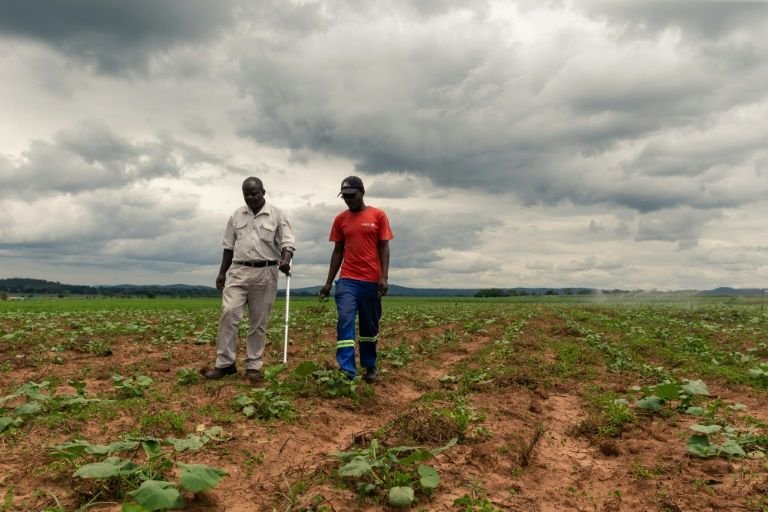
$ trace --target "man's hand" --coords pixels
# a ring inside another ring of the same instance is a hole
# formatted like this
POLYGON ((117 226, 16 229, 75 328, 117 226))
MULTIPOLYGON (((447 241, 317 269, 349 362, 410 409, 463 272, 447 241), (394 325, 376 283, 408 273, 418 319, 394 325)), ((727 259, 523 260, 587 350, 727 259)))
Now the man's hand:
POLYGON ((320 301, 324 301, 330 293, 331 288, 333 284, 325 284, 320 290, 318 294, 320 299, 320 301))
POLYGON ((225 284, 226 274, 220 274, 217 276, 216 283, 216 287, 218 291, 222 292, 224 288, 225 284))
POLYGON ((290 275, 291 266, 290 264, 290 260, 281 259, 280 261, 279 259, 278 266, 279 270, 283 272, 286 276, 290 275))
POLYGON ((378 293, 379 297, 382 297, 386 295, 388 291, 388 283, 387 278, 382 277, 379 279, 378 286, 378 293))

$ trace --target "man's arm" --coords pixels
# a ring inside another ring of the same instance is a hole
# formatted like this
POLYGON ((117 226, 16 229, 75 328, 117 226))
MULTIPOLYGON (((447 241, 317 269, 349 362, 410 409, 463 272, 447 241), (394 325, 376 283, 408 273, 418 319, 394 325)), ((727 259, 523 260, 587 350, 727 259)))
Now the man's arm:
POLYGON ((380 274, 378 285, 379 291, 379 296, 383 296, 387 294, 388 290, 388 273, 390 256, 390 252, 388 240, 379 240, 378 245, 378 253, 381 273, 380 274))
POLYGON ((320 289, 319 294, 321 300, 324 300, 329 294, 335 277, 339 270, 343 260, 344 242, 342 241, 336 241, 331 257, 328 275, 325 285, 320 289))
POLYGON ((284 248, 281 252, 281 259, 278 263, 278 267, 280 271, 282 271, 286 275, 290 275, 290 264, 293 255, 293 251, 289 248, 284 248))
POLYGON ((290 222, 286 216, 281 212, 279 216, 276 240, 279 244, 281 253, 280 260, 278 263, 278 268, 286 275, 290 275, 290 263, 296 246, 294 233, 290 222))
POLYGON ((219 273, 216 280, 216 287, 220 292, 224 290, 223 289, 225 284, 226 274, 232 263, 233 257, 233 250, 228 249, 224 249, 223 251, 221 264, 219 273))

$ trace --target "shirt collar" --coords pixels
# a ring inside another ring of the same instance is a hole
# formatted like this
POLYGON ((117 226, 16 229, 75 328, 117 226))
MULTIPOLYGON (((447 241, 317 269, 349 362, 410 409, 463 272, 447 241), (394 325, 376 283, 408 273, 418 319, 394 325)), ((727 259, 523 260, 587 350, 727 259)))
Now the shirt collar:
POLYGON ((271 210, 270 205, 266 200, 264 204, 257 214, 253 213, 248 205, 244 205, 244 212, 254 217, 262 215, 270 215, 271 210))

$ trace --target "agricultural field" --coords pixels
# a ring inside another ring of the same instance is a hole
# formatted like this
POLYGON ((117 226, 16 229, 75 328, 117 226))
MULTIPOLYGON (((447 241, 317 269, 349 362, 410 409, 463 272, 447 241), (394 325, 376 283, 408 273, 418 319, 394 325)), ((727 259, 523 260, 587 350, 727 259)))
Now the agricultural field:
POLYGON ((277 301, 271 321, 263 387, 251 388, 241 374, 212 382, 203 381, 198 371, 214 363, 218 300, 43 300, 0 304, 0 511, 128 511, 179 509, 195 511, 385 511, 399 507, 419 511, 768 511, 768 309, 763 304, 726 300, 633 303, 570 301, 556 298, 522 299, 386 299, 380 336, 380 381, 372 385, 342 378, 335 369, 335 309, 332 301, 291 300, 289 364, 282 365, 284 303, 277 301))

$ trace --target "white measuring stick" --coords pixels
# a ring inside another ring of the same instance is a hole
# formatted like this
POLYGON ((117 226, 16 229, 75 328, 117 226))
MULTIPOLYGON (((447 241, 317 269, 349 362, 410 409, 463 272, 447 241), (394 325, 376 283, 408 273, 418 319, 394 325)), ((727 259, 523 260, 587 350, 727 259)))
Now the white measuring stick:
POLYGON ((285 322, 284 341, 284 345, 283 364, 287 364, 288 348, 288 340, 289 318, 289 310, 290 288, 290 281, 291 275, 290 270, 286 277, 285 306, 285 322))

